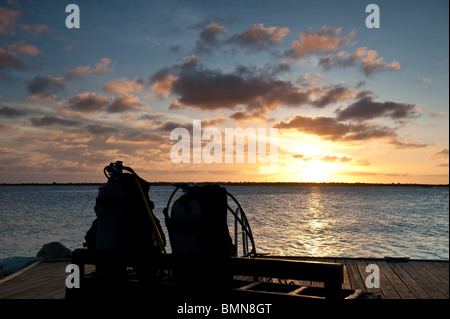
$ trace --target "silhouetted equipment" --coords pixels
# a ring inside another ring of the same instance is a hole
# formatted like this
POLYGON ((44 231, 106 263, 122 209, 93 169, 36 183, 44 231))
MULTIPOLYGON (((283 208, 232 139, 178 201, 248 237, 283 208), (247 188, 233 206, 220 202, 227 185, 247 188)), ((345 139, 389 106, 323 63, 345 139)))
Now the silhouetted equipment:
POLYGON ((255 243, 248 220, 239 202, 223 187, 217 184, 197 185, 190 183, 177 183, 163 211, 170 241, 171 253, 166 252, 165 236, 158 220, 153 213, 154 205, 149 196, 150 184, 141 178, 130 168, 118 161, 103 168, 108 181, 100 188, 96 202, 95 209, 97 216, 85 237, 87 249, 77 249, 72 254, 72 263, 78 265, 81 273, 80 288, 66 289, 66 298, 85 299, 98 297, 127 299, 142 298, 153 301, 182 300, 187 297, 214 298, 211 302, 224 302, 223 296, 239 302, 255 300, 259 302, 290 301, 295 307, 300 300, 351 299, 360 297, 360 290, 342 289, 343 277, 343 265, 338 263, 311 262, 278 258, 268 258, 256 253, 255 243), (238 223, 241 227, 243 235, 242 244, 244 255, 237 258, 236 246, 238 223), (227 223, 228 211, 235 217, 235 244, 231 239, 227 223), (295 285, 296 280, 324 282, 321 288, 295 285), (85 264, 95 264, 96 271, 89 274, 85 273, 85 264), (272 279, 283 280, 292 284, 272 283, 272 279), (180 188, 184 193, 171 203, 180 188), (237 207, 234 211, 229 204, 229 199, 237 207))

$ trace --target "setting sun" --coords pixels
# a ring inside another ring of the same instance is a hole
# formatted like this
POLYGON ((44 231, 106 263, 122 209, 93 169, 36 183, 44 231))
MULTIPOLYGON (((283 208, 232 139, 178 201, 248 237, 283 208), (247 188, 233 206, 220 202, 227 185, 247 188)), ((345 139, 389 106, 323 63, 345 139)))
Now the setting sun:
POLYGON ((304 162, 299 165, 301 169, 297 176, 298 181, 305 182, 328 182, 335 181, 332 176, 332 174, 336 169, 336 164, 324 162, 316 160, 312 160, 308 162, 304 162))

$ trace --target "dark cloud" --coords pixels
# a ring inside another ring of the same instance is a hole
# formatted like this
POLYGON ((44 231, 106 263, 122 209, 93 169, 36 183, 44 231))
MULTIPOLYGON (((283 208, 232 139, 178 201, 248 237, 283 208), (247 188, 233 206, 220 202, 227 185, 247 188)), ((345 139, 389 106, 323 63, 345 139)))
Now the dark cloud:
POLYGON ((282 129, 294 129, 303 133, 321 136, 324 140, 337 141, 357 141, 375 138, 390 137, 396 136, 396 133, 391 129, 384 127, 379 127, 367 124, 349 124, 341 122, 334 118, 321 116, 313 117, 300 115, 296 115, 285 121, 281 121, 274 124, 274 127, 282 129))
POLYGON ((393 139, 387 143, 397 149, 412 149, 423 148, 428 146, 430 145, 425 143, 411 142, 405 142, 398 139, 393 139))
POLYGON ((109 103, 109 99, 104 96, 98 96, 94 93, 84 92, 86 93, 80 93, 66 101, 65 106, 72 110, 86 113, 98 111, 109 103))
POLYGON ((95 135, 105 135, 117 132, 116 128, 112 127, 114 126, 103 124, 88 124, 86 127, 87 131, 92 134, 95 135))
POLYGON ((388 101, 390 102, 380 102, 372 100, 371 96, 367 96, 363 98, 345 108, 337 111, 337 120, 352 120, 363 121, 373 119, 379 117, 388 117, 397 120, 415 117, 417 117, 419 110, 417 106, 413 104, 399 103, 388 101))
POLYGON ((352 97, 352 94, 348 88, 341 86, 337 86, 332 88, 324 90, 318 99, 314 100, 312 104, 317 107, 322 108, 330 104, 345 100, 346 100, 352 97))
POLYGON ((227 40, 227 42, 232 43, 236 43, 245 47, 259 50, 272 45, 280 43, 290 31, 287 27, 264 27, 264 24, 255 24, 248 29, 238 34, 234 35, 227 40))
POLYGON ((60 116, 42 116, 44 117, 36 118, 32 118, 30 119, 33 126, 39 127, 46 126, 58 125, 63 126, 76 126, 80 125, 80 122, 78 121, 71 120, 64 118, 60 116))
POLYGON ((111 113, 121 113, 138 109, 144 107, 144 104, 136 97, 130 94, 125 93, 115 98, 109 98, 106 96, 98 96, 94 93, 88 92, 84 92, 70 98, 63 103, 61 109, 65 111, 70 110, 85 113, 91 113, 101 111, 105 111, 111 113))
POLYGON ((312 117, 301 115, 296 115, 285 121, 280 121, 272 125, 276 128, 283 129, 294 129, 301 133, 319 136, 324 140, 336 142, 347 142, 351 143, 377 139, 384 139, 388 145, 398 149, 409 149, 422 148, 428 146, 428 144, 401 141, 398 137, 397 133, 392 129, 388 127, 374 125, 369 123, 349 123, 341 122, 335 118, 320 116, 312 117))
POLYGON ((7 105, 3 105, 5 106, 0 107, 0 116, 6 117, 9 118, 19 117, 24 115, 27 113, 22 110, 19 110, 7 105))
POLYGON ((308 94, 300 88, 295 86, 289 82, 275 79, 257 72, 247 67, 244 73, 243 68, 238 68, 235 72, 229 73, 224 73, 218 70, 208 70, 203 68, 196 62, 189 61, 189 66, 181 66, 175 74, 175 79, 171 84, 171 94, 178 96, 177 100, 171 104, 171 108, 183 108, 190 107, 205 110, 228 109, 233 109, 245 107, 247 111, 256 112, 271 109, 276 109, 282 105, 289 106, 300 106, 308 101, 308 94))
POLYGON ((102 58, 100 62, 93 67, 89 66, 80 66, 71 70, 63 76, 57 77, 53 77, 49 75, 43 75, 41 74, 36 76, 27 83, 28 92, 29 94, 26 100, 32 100, 55 99, 57 94, 66 87, 67 82, 76 78, 84 77, 90 74, 100 75, 113 69, 110 66, 111 60, 107 58, 102 58))
POLYGON ((181 127, 185 128, 189 126, 192 126, 192 124, 185 123, 181 122, 178 122, 170 120, 167 120, 163 122, 156 128, 156 131, 162 131, 171 132, 173 129, 181 127))
POLYGON ((216 23, 210 23, 199 33, 199 39, 196 43, 195 52, 204 53, 211 53, 213 49, 217 50, 219 46, 228 44, 231 45, 237 45, 252 50, 260 50, 280 43, 290 31, 287 27, 275 27, 274 26, 266 27, 262 24, 256 24, 251 26, 246 30, 240 33, 232 35, 228 37, 220 37, 220 35, 228 33, 226 28, 216 23))
POLYGON ((238 122, 250 121, 257 120, 261 119, 267 116, 267 111, 265 110, 254 110, 252 111, 239 111, 232 113, 229 117, 230 119, 235 121, 238 122))
POLYGON ((8 68, 19 69, 23 68, 25 66, 24 65, 20 57, 18 56, 13 52, 7 52, 2 48, 0 46, 0 77, 1 79, 4 70, 8 68))
POLYGON ((211 53, 213 48, 217 48, 217 46, 224 42, 223 40, 219 40, 218 35, 227 33, 226 28, 215 23, 211 23, 205 27, 199 34, 199 38, 196 42, 194 51, 203 54, 207 54, 211 53))
POLYGON ((219 34, 223 34, 227 33, 227 32, 226 28, 215 23, 211 23, 203 29, 200 33, 200 38, 202 42, 206 43, 213 44, 217 43, 217 35, 219 34))
POLYGON ((106 110, 111 113, 120 113, 134 110, 142 107, 143 105, 140 101, 139 99, 134 96, 133 95, 124 93, 119 97, 115 98, 107 107, 106 110))
POLYGON ((45 99, 46 98, 54 98, 56 93, 60 91, 66 87, 65 79, 62 77, 53 77, 49 75, 38 75, 28 82, 27 86, 29 94, 29 98, 45 99))

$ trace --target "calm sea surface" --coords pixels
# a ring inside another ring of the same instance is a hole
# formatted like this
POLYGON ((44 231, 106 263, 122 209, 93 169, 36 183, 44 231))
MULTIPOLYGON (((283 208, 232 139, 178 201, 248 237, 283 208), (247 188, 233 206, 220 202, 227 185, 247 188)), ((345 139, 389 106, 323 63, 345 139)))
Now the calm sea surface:
MULTIPOLYGON (((239 200, 247 216, 255 238, 257 252, 278 255, 331 256, 342 257, 380 257, 389 256, 434 259, 449 259, 449 187, 423 188, 419 187, 359 186, 227 186, 228 191, 239 200)), ((52 241, 59 241, 71 249, 82 247, 84 236, 95 217, 93 209, 98 191, 97 186, 0 186, 0 259, 13 256, 34 256, 43 245, 52 241)), ((150 195, 155 204, 155 214, 164 226, 162 211, 173 189, 169 186, 152 186, 150 195)), ((232 238, 234 225, 230 217, 229 226, 232 238)))

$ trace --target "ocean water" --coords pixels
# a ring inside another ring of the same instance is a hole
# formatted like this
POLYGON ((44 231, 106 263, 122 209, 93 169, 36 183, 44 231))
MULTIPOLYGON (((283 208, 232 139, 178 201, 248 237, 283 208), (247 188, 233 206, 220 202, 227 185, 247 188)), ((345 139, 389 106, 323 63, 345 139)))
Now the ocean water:
MULTIPOLYGON (((351 257, 382 257, 387 256, 429 259, 449 259, 449 187, 424 188, 420 187, 384 186, 226 186, 227 190, 239 200, 249 221, 255 240, 257 252, 275 255, 351 257)), ((0 259, 15 256, 34 256, 43 245, 52 241, 58 241, 71 249, 82 247, 84 236, 95 217, 93 209, 98 191, 97 186, 0 186, 0 259)), ((170 186, 151 186, 150 195, 155 204, 155 214, 160 220, 167 238, 162 210, 174 188, 170 186)), ((233 239, 234 223, 230 215, 229 228, 233 239)))

